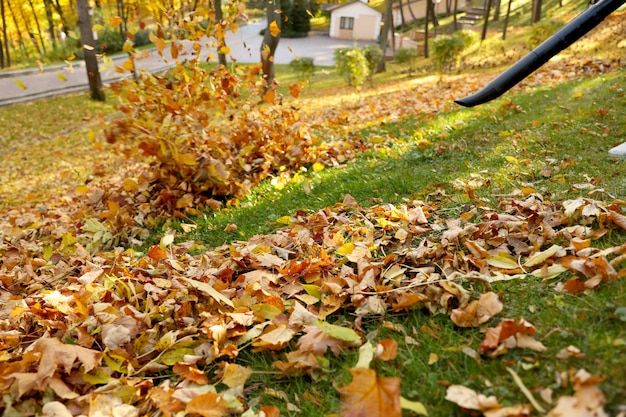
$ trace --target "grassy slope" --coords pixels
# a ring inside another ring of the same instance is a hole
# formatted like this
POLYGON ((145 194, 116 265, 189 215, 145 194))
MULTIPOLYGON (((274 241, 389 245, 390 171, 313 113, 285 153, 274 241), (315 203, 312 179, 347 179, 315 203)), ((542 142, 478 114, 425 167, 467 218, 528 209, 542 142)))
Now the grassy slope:
MULTIPOLYGON (((440 199, 452 217, 467 209, 467 204, 493 205, 495 198, 522 186, 534 189, 546 199, 562 199, 588 195, 593 185, 596 196, 626 199, 626 162, 607 157, 606 150, 626 139, 626 126, 622 115, 626 113, 626 70, 607 75, 548 87, 519 90, 478 109, 462 109, 436 115, 419 115, 365 128, 361 133, 365 138, 372 134, 394 138, 389 144, 370 151, 342 169, 326 169, 318 173, 307 173, 301 182, 292 182, 280 191, 267 181, 241 202, 241 207, 206 214, 204 219, 196 219, 204 232, 191 236, 211 246, 274 229, 279 218, 301 209, 312 211, 339 201, 349 192, 364 206, 380 201, 396 203, 408 198, 440 199), (463 188, 471 183, 479 200, 471 202, 463 188), (229 222, 240 226, 235 234, 222 231, 229 222)), ((562 395, 554 374, 583 367, 608 379, 600 386, 609 398, 609 410, 615 414, 626 396, 626 379, 622 371, 626 332, 615 310, 626 305, 624 280, 604 285, 589 295, 572 296, 555 293, 552 282, 544 283, 533 279, 496 284, 494 289, 502 294, 506 308, 500 317, 525 317, 538 328, 538 337, 550 349, 542 354, 512 351, 501 360, 475 361, 460 350, 466 346, 476 348, 483 336, 479 329, 459 330, 445 317, 432 317, 418 310, 408 315, 391 315, 383 319, 402 325, 419 345, 407 344, 403 334, 387 329, 379 319, 364 323, 366 330, 396 339, 400 345, 398 358, 378 370, 383 375, 399 375, 403 380, 402 394, 407 398, 424 402, 433 416, 460 414, 456 407, 444 400, 446 382, 466 385, 511 404, 525 401, 522 394, 505 369, 505 365, 516 370, 529 388, 550 387, 562 395), (587 354, 583 359, 555 360, 555 353, 571 343, 587 354), (439 356, 437 363, 427 363, 431 352, 439 356)), ((303 411, 300 415, 321 416, 337 411, 339 399, 334 387, 345 385, 350 379, 346 369, 356 362, 355 352, 329 359, 338 373, 321 373, 312 378, 280 379, 270 367, 274 355, 243 352, 241 362, 266 371, 254 374, 247 393, 261 404, 277 403, 286 415, 296 415, 277 394, 284 390, 287 399, 303 411), (307 400, 306 392, 319 401, 307 400)), ((76 157, 107 154, 105 149, 95 152, 83 133, 73 133, 76 142, 83 142, 84 153, 71 154, 77 148, 60 126, 42 135, 39 128, 2 139, 12 146, 3 147, 3 161, 22 158, 34 152, 50 153, 50 142, 57 151, 76 157), (32 138, 28 152, 14 141, 32 138)), ((45 114, 67 100, 58 98, 46 107, 46 103, 0 110, 0 116, 7 122, 38 112, 45 114)), ((66 177, 76 171, 74 182, 82 180, 90 162, 66 161, 66 177)), ((50 164, 32 173, 31 187, 39 176, 59 168, 50 164)), ((32 117, 24 118, 11 132, 32 128, 32 117)), ((604 239, 614 244, 625 241, 624 233, 614 233, 604 239)), ((18 196, 21 183, 5 182, 8 191, 18 196)), ((86 105, 80 100, 66 114, 79 114, 78 108, 86 105)), ((93 108, 95 112, 109 113, 111 108, 93 108)))

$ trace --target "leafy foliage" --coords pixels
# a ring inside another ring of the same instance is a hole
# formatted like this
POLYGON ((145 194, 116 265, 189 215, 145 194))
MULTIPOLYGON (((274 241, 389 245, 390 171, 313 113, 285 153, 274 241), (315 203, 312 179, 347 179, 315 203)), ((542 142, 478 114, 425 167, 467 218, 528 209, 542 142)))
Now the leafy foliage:
POLYGON ((306 57, 299 57, 299 58, 292 60, 289 65, 298 73, 301 80, 304 81, 309 81, 313 75, 315 70, 314 58, 306 57))
POLYGON ((360 49, 367 62, 368 71, 369 71, 368 77, 370 81, 376 71, 379 63, 382 58, 382 50, 379 46, 375 45, 367 45, 360 49))
POLYGON ((358 88, 365 82, 369 74, 369 65, 367 60, 361 49, 355 48, 348 48, 346 49, 336 49, 334 53, 336 65, 336 67, 340 75, 344 77, 348 85, 358 88))
POLYGON ((447 67, 451 67, 454 62, 458 59, 465 46, 462 39, 456 36, 450 35, 443 35, 432 40, 431 47, 432 48, 431 57, 434 65, 437 72, 442 73, 447 67))

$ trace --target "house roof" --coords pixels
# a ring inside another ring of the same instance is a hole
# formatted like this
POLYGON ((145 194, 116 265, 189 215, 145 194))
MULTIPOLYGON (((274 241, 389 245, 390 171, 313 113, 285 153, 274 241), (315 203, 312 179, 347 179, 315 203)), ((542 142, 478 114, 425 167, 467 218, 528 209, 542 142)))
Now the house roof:
POLYGON ((331 13, 336 10, 358 3, 360 3, 368 8, 373 10, 382 15, 382 13, 378 10, 372 7, 360 0, 352 0, 352 1, 345 3, 333 5, 329 5, 330 7, 323 8, 323 11, 324 10, 331 13))

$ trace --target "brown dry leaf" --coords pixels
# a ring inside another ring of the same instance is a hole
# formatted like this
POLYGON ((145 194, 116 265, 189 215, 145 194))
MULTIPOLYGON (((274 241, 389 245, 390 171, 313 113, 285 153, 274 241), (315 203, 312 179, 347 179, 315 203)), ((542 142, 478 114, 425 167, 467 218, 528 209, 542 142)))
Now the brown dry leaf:
POLYGON ((454 403, 464 409, 471 410, 484 411, 492 409, 498 409, 502 407, 494 396, 487 397, 471 389, 461 385, 450 385, 447 389, 445 399, 454 403))
POLYGON ((558 399, 555 407, 548 413, 546 417, 608 417, 604 409, 607 400, 597 385, 603 378, 594 377, 582 368, 576 374, 573 379, 574 385, 574 392, 573 396, 563 396, 558 399))
POLYGON ((492 317, 502 311, 503 306, 496 294, 491 292, 480 295, 479 300, 472 301, 469 305, 462 309, 461 308, 453 310, 450 316, 452 321, 457 325, 461 327, 475 327, 486 322, 492 317))
POLYGON ((378 342, 376 346, 376 356, 383 361, 387 361, 395 359, 397 355, 398 347, 397 342, 393 339, 385 339, 378 342))
POLYGON ((353 377, 352 382, 348 385, 338 389, 342 398, 342 417, 400 417, 402 413, 400 402, 400 378, 377 378, 375 370, 364 368, 352 368, 350 371, 353 377))
POLYGON ((331 336, 322 330, 316 325, 308 325, 304 327, 304 334, 298 341, 299 350, 303 352, 310 352, 319 355, 323 355, 329 348, 337 356, 340 352, 344 342, 331 336))

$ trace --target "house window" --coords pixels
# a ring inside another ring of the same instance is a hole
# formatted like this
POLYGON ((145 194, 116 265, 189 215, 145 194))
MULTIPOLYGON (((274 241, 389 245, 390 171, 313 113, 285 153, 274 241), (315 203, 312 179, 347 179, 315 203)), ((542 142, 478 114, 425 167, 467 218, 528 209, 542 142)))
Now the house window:
POLYGON ((352 30, 354 25, 354 18, 352 17, 341 17, 340 20, 340 29, 352 30))

